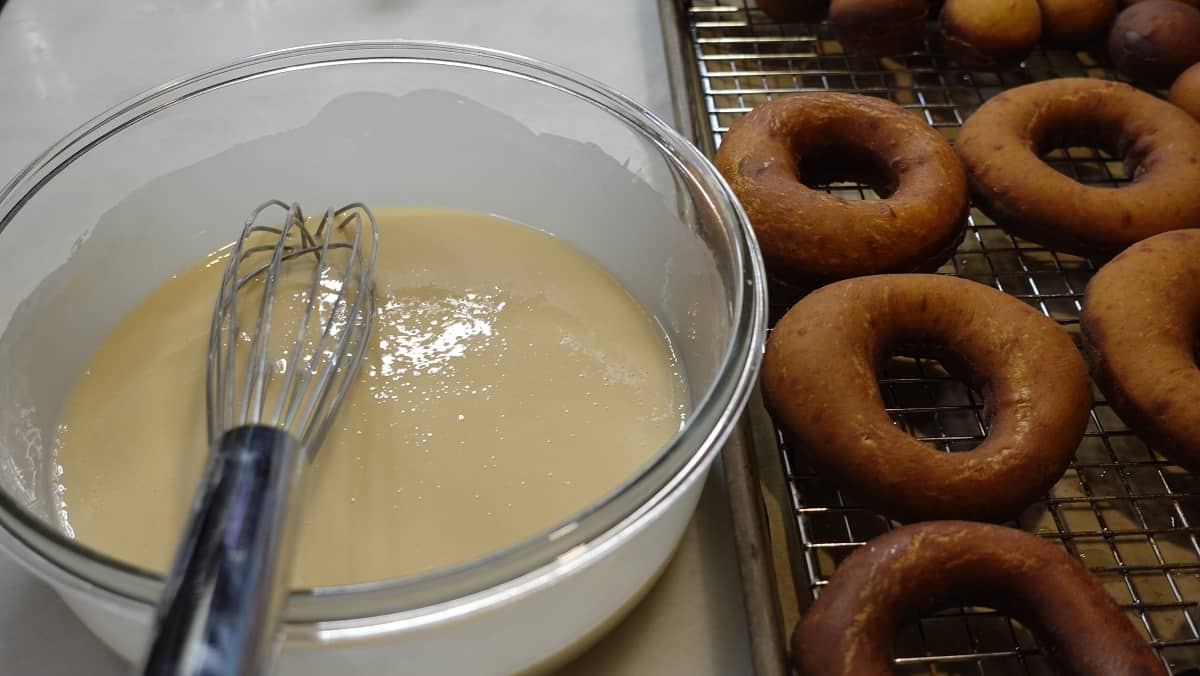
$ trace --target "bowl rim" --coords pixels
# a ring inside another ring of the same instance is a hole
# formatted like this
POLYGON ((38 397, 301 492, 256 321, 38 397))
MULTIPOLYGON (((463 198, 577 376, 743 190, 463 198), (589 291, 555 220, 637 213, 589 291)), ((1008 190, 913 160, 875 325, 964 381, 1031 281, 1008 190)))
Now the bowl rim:
MULTIPOLYGON (((653 144, 676 173, 683 174, 722 221, 732 255, 731 276, 738 281, 729 298, 731 330, 715 377, 681 428, 638 472, 599 500, 541 533, 479 558, 412 577, 292 591, 284 619, 291 631, 306 627, 313 631, 341 635, 361 632, 364 619, 386 617, 396 620, 446 609, 447 604, 474 605, 496 603, 533 584, 544 585, 605 554, 608 548, 661 511, 697 473, 705 470, 737 422, 756 381, 766 338, 766 284, 762 257, 747 218, 731 189, 704 154, 654 113, 605 84, 566 68, 504 51, 451 42, 408 40, 361 40, 312 44, 260 53, 153 87, 112 107, 76 128, 39 155, 0 190, 0 233, 42 187, 92 147, 160 111, 217 88, 298 68, 367 62, 415 62, 457 67, 477 67, 547 86, 595 105, 653 144), (332 612, 330 598, 348 599, 353 611, 332 612), (364 598, 384 595, 388 602, 362 603, 364 598)), ((72 539, 32 513, 6 491, 0 490, 0 525, 11 553, 37 574, 73 588, 147 606, 156 605, 163 576, 110 557, 72 539)))

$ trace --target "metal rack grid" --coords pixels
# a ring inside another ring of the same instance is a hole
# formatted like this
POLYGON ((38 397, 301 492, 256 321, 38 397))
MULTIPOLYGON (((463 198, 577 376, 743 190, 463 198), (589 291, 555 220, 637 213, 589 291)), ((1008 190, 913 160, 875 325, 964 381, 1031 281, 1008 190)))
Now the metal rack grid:
MULTIPOLYGON (((1043 500, 1031 506, 1012 524, 1059 543, 1083 562, 1114 597, 1176 675, 1200 666, 1200 479, 1170 464, 1131 433, 1093 386, 1095 401, 1085 436, 1068 470, 1043 500)), ((678 10, 681 49, 689 50, 697 140, 711 152, 735 118, 775 95, 812 90, 841 90, 886 97, 919 114, 952 141, 963 121, 980 103, 1009 87, 1041 79, 1070 76, 1114 78, 1103 57, 1092 53, 1038 50, 1017 70, 964 69, 941 55, 932 27, 921 51, 892 59, 871 59, 845 54, 827 25, 778 25, 744 0, 681 0, 678 10)), ((1061 324, 1078 343, 1078 321, 1083 291, 1098 263, 1059 253, 1008 235, 977 209, 972 209, 966 239, 940 272, 977 280, 1016 296, 1061 324)), ((794 546, 786 547, 784 534, 772 533, 770 546, 788 549, 784 561, 802 605, 819 593, 839 562, 865 541, 897 524, 858 505, 788 453, 777 433, 775 461, 782 461, 794 546)), ((1019 624, 984 608, 957 607, 926 617, 904 629, 895 645, 897 674, 1052 674, 1033 636, 1019 624)), ((948 452, 974 447, 986 433, 981 398, 931 360, 896 355, 885 366, 880 383, 885 404, 896 423, 915 436, 948 452)), ((1093 148, 1061 148, 1045 156, 1053 167, 1085 183, 1116 186, 1129 179, 1121 161, 1093 148)), ((871 186, 841 181, 825 188, 851 199, 875 199, 871 186)), ((772 301, 775 319, 787 308, 772 301)))

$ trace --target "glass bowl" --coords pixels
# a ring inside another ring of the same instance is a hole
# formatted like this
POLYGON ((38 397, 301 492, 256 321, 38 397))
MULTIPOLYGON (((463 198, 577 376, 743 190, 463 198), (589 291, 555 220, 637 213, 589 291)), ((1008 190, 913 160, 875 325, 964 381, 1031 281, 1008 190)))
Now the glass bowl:
POLYGON ((508 673, 538 665, 590 642, 644 591, 668 559, 689 519, 709 465, 739 416, 757 374, 766 329, 762 262, 745 217, 720 176, 698 150, 640 105, 585 77, 519 56, 449 43, 357 42, 302 47, 261 55, 158 87, 99 116, 46 151, 0 192, 0 371, 0 545, 34 573, 49 581, 90 628, 121 655, 135 660, 143 649, 162 578, 75 542, 58 515, 54 436, 61 405, 93 349, 122 315, 171 274, 232 239, 250 206, 277 195, 306 204, 440 205, 497 214, 543 229, 583 250, 609 269, 659 321, 672 341, 690 387, 690 409, 684 427, 639 472, 606 497, 545 532, 486 557, 416 577, 292 592, 287 604, 282 672, 508 673))

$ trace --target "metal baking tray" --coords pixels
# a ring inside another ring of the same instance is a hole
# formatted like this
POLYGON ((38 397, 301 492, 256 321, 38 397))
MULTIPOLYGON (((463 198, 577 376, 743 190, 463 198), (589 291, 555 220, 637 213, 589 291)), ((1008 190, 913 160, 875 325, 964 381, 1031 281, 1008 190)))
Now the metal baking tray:
MULTIPOLYGON (((734 119, 775 95, 812 90, 840 90, 885 97, 915 112, 953 141, 962 122, 984 101, 1007 88, 1042 79, 1077 76, 1117 79, 1102 52, 1037 50, 1019 69, 965 69, 943 56, 932 25, 919 52, 883 60, 846 55, 827 24, 779 25, 756 9, 750 0, 660 0, 660 11, 678 126, 711 156, 734 119)), ((1030 506, 1012 525, 1054 541, 1079 558, 1113 596, 1175 675, 1200 669, 1200 479, 1171 464, 1131 432, 1093 386, 1094 402, 1086 434, 1068 470, 1044 499, 1030 506)), ((789 674, 785 644, 793 626, 839 564, 855 547, 898 524, 854 503, 831 483, 792 459, 757 399, 724 455, 756 671, 761 676, 789 674)), ((940 271, 985 283, 1021 299, 1062 325, 1078 343, 1080 302, 1089 277, 1103 263, 1060 253, 1009 235, 973 207, 965 241, 940 271)), ((925 617, 903 629, 895 644, 897 674, 1053 674, 1036 640, 1024 627, 987 608, 956 607, 925 617)), ((948 452, 974 447, 985 435, 981 398, 932 361, 897 356, 887 362, 879 386, 894 422, 916 437, 948 452)), ((1060 171, 1089 184, 1117 186, 1129 180, 1121 161, 1089 147, 1053 150, 1045 159, 1060 171)), ((845 181, 824 187, 850 199, 873 199, 869 186, 845 181)), ((788 309, 772 300, 773 320, 788 309)))

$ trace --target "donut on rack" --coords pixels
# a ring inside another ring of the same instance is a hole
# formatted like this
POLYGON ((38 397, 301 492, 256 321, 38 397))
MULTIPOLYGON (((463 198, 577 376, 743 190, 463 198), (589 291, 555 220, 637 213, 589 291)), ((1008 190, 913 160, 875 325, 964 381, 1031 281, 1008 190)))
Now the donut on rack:
POLYGON ((832 280, 868 274, 935 269, 951 255, 964 233, 968 203, 964 172, 947 140, 937 131, 896 104, 878 98, 831 92, 810 92, 773 99, 738 119, 726 133, 716 157, 716 165, 733 189, 749 217, 773 277, 802 286, 816 286, 832 280), (883 200, 848 200, 809 186, 848 175, 873 186, 883 200))
POLYGON ((1108 45, 1110 57, 1119 71, 1144 84, 1156 87, 1166 87, 1186 69, 1200 60, 1200 9, 1178 0, 1146 0, 1132 5, 1120 13, 1111 28, 1108 45))
POLYGON ((947 52, 960 62, 976 64, 1009 64, 1019 62, 1036 46, 1042 35, 1042 12, 1036 0, 946 0, 939 15, 942 34, 947 52))
POLYGON ((1161 232, 1197 226, 1200 218, 1200 124, 1177 107, 1123 83, 1084 78, 1065 78, 1034 83, 1011 89, 988 100, 962 125, 955 147, 963 161, 977 205, 1005 229, 1024 238, 1070 253, 1085 255, 1111 255, 1140 240, 1161 232), (1055 170, 1039 158, 1052 148, 1093 144, 1122 159, 1132 180, 1120 188, 1085 185, 1055 170))
POLYGON ((1187 112, 1194 118, 1200 121, 1200 62, 1185 70, 1175 81, 1170 89, 1168 97, 1170 102, 1187 112))
POLYGON ((815 291, 793 306, 774 328, 768 341, 761 377, 766 406, 794 450, 855 497, 887 515, 906 521, 953 518, 993 521, 1013 517, 1060 478, 1083 435, 1091 400, 1086 365, 1068 335, 1053 321, 1016 298, 981 284, 948 275, 874 275, 838 282, 815 291), (943 453, 903 432, 887 415, 877 380, 879 365, 896 347, 908 354, 931 356, 982 394, 989 428, 985 440, 973 450, 943 453))
POLYGON ((892 648, 894 637, 905 621, 952 603, 992 607, 1028 626, 1063 673, 1079 676, 1168 676, 1163 663, 1109 595, 1073 555, 1034 535, 1003 526, 955 521, 933 521, 900 528, 870 540, 842 563, 794 631, 792 643, 793 659, 800 676, 888 676, 893 673, 892 648))
POLYGON ((1117 13, 1117 0, 1038 0, 1042 19, 1042 41, 1050 45, 1071 47, 1082 45, 1106 33, 1117 13))
POLYGON ((1200 472, 1200 412, 1195 403, 1200 400, 1200 371, 1197 367, 1194 348, 1200 327, 1200 228, 1163 233, 1134 245, 1105 265, 1088 284, 1080 323, 1086 348, 1098 384, 1119 416, 1143 437, 1175 462, 1195 472, 1200 472))

